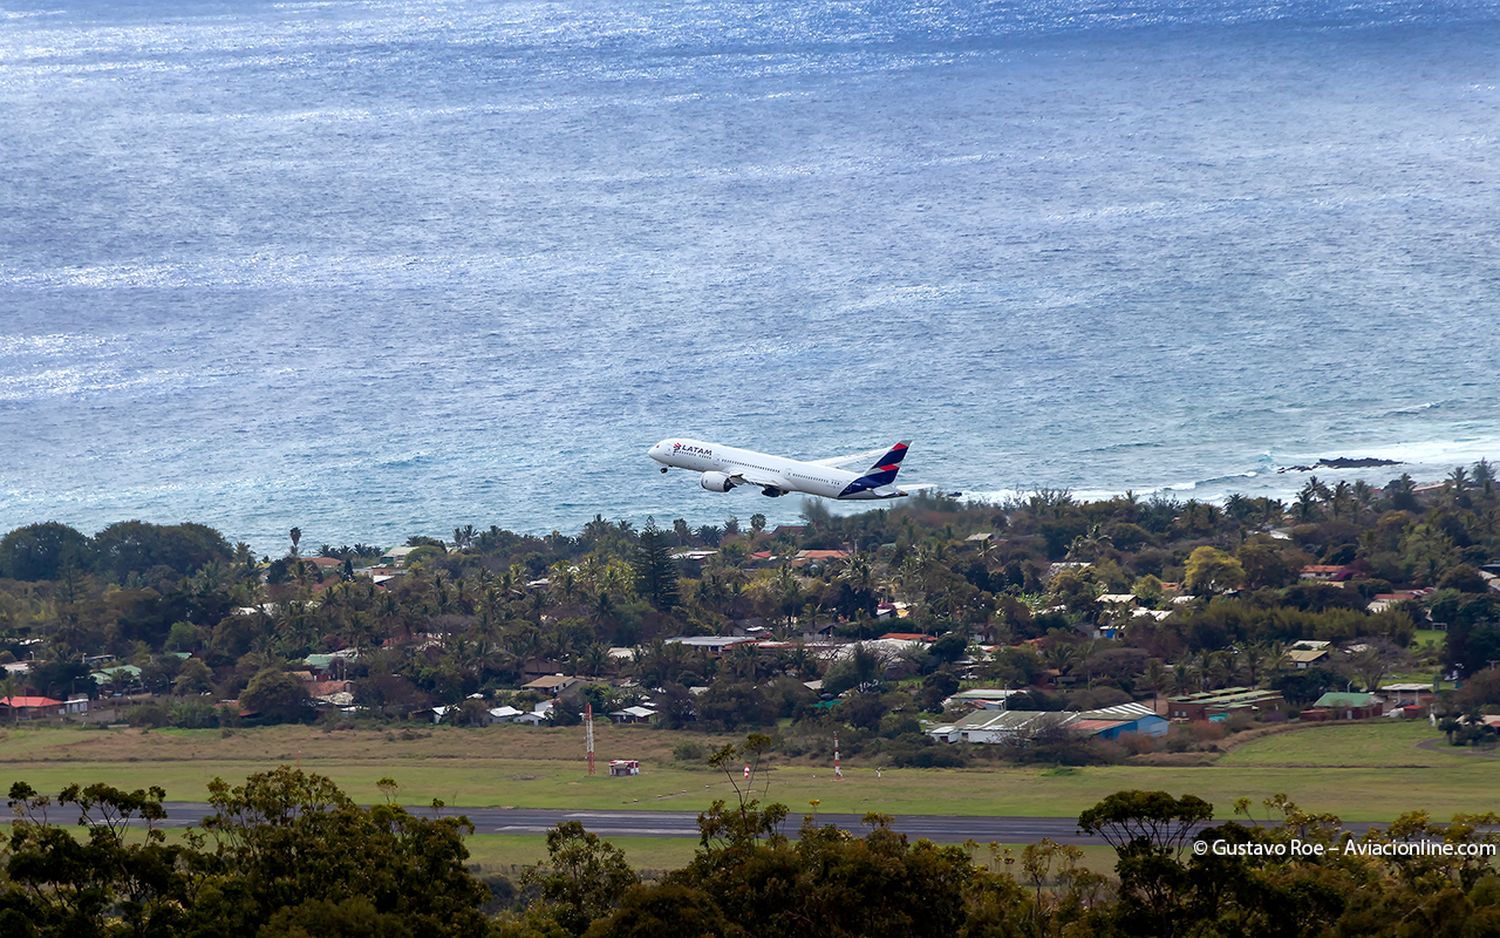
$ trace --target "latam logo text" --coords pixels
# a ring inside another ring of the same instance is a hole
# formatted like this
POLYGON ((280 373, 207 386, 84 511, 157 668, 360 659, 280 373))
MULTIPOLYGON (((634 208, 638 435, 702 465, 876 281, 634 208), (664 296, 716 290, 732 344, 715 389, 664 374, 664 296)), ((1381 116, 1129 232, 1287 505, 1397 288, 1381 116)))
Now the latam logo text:
POLYGON ((710 448, 683 444, 679 442, 674 442, 673 447, 673 451, 674 455, 680 454, 695 455, 709 457, 713 455, 710 448))

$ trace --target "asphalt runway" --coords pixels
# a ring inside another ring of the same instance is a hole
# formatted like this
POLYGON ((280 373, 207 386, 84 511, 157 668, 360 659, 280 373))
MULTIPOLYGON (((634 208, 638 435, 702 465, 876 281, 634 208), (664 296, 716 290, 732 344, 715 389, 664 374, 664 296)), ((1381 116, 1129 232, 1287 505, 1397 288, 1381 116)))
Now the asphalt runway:
MULTIPOLYGON (((603 836, 699 837, 696 812, 681 812, 614 810, 559 810, 448 806, 435 812, 444 816, 465 816, 474 824, 476 834, 542 834, 564 821, 577 821, 590 831, 603 836)), ((1080 832, 1073 817, 906 815, 892 817, 892 828, 914 839, 927 839, 935 842, 958 843, 970 840, 981 843, 1031 844, 1047 838, 1055 842, 1084 845, 1105 843, 1101 838, 1080 832)), ((163 827, 193 827, 212 810, 204 803, 164 802, 168 817, 163 827)), ((831 824, 858 834, 869 831, 860 814, 817 814, 818 824, 831 824)), ((801 814, 792 814, 783 825, 782 832, 793 835, 801 823, 801 814)), ((409 806, 407 810, 416 816, 432 816, 435 810, 430 806, 409 806)), ((1366 823, 1345 823, 1344 828, 1359 835, 1373 825, 1366 823)))

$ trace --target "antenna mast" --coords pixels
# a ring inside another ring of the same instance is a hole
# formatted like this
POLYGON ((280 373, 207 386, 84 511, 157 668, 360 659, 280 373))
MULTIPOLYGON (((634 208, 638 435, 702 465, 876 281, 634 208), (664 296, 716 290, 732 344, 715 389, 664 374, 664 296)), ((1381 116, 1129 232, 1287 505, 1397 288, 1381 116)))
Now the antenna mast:
POLYGON ((591 776, 595 775, 595 747, 592 706, 590 702, 586 705, 584 717, 587 767, 587 774, 591 776))

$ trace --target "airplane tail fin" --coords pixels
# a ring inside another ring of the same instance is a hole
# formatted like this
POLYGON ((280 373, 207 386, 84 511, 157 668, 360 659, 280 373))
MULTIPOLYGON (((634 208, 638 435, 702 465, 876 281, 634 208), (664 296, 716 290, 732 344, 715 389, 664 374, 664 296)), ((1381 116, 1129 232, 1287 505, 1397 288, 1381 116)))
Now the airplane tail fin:
POLYGON ((862 488, 876 488, 894 483, 902 462, 910 444, 911 440, 904 440, 897 443, 871 467, 869 471, 855 483, 862 488))

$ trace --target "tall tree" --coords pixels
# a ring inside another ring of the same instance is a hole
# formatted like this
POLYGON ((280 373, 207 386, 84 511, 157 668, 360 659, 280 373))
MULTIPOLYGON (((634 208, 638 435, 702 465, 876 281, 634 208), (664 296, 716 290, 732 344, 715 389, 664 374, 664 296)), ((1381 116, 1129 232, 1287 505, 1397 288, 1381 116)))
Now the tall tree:
POLYGON ((48 522, 16 528, 0 539, 0 578, 32 581, 57 579, 61 571, 67 566, 86 567, 90 541, 80 532, 62 523, 48 522))
POLYGON ((1199 546, 1190 554, 1185 567, 1185 585, 1191 591, 1197 593, 1220 593, 1243 585, 1246 578, 1245 569, 1239 560, 1224 551, 1208 546, 1199 546))
POLYGON ((679 598, 677 568, 671 557, 667 536, 657 528, 653 517, 648 517, 647 523, 640 533, 634 561, 636 590, 660 611, 667 611, 676 606, 679 598))

